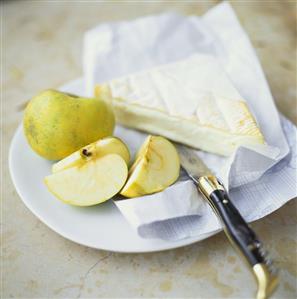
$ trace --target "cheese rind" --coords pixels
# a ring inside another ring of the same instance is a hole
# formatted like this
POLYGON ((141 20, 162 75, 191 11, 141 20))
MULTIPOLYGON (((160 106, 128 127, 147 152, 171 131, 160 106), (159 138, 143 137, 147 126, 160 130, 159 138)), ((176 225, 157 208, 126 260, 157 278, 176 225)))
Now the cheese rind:
POLYGON ((206 55, 195 55, 187 59, 173 64, 161 66, 147 71, 117 79, 95 87, 95 95, 112 102, 117 121, 125 126, 164 136, 174 141, 213 153, 224 155, 229 155, 240 145, 252 146, 254 144, 264 144, 264 139, 246 103, 231 83, 227 76, 214 59, 206 55))

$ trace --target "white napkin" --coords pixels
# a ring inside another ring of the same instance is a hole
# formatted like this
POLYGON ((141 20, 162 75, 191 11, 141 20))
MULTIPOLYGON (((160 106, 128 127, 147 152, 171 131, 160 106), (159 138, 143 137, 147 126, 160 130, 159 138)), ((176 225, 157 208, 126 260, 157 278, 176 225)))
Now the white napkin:
MULTIPOLYGON (((230 189, 230 196, 246 220, 251 221, 258 219, 272 212, 297 195, 296 184, 296 128, 286 119, 280 119, 263 72, 250 42, 240 25, 230 5, 224 2, 211 9, 202 17, 186 17, 171 13, 155 16, 150 16, 127 22, 120 22, 100 25, 85 34, 83 58, 84 75, 87 95, 93 95, 94 84, 157 65, 175 61, 196 53, 213 55, 224 69, 234 85, 245 99, 257 120, 268 146, 250 149, 242 146, 230 157, 224 158, 200 151, 196 152, 230 189)), ((138 198, 114 201, 121 212, 142 237, 174 240, 211 232, 220 229, 220 225, 213 213, 203 200, 185 174, 181 173, 180 181, 160 193, 138 198)), ((145 138, 145 134, 118 126, 115 134, 123 139, 134 153, 145 138)))

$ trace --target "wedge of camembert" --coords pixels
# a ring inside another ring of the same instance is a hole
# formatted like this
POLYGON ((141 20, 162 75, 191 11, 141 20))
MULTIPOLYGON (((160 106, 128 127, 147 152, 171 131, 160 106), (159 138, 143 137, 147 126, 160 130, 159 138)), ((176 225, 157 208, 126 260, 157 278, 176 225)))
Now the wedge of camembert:
POLYGON ((256 122, 245 101, 233 85, 216 59, 208 55, 196 54, 186 59, 174 63, 163 65, 144 71, 113 80, 95 87, 95 95, 112 102, 117 120, 122 125, 154 134, 158 134, 180 143, 202 150, 222 155, 228 156, 240 145, 252 146, 264 143, 264 139, 256 122))

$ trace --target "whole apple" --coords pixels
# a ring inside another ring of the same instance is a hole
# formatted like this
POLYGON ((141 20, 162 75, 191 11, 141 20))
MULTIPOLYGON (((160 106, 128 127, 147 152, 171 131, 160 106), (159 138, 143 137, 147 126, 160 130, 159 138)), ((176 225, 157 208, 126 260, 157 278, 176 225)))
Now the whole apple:
POLYGON ((115 124, 115 118, 111 107, 104 101, 98 98, 84 98, 54 90, 47 90, 42 92, 33 98, 26 107, 23 122, 24 132, 28 142, 34 151, 44 158, 51 160, 59 160, 69 155, 84 146, 104 137, 112 135, 115 124))

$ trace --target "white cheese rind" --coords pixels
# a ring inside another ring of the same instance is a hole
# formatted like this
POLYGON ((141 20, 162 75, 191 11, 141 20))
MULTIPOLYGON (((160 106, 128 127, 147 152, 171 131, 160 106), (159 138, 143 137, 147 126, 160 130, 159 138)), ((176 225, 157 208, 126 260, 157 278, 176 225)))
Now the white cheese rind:
POLYGON ((97 96, 101 96, 112 102, 116 116, 118 122, 126 126, 155 134, 160 134, 172 140, 203 150, 223 155, 229 155, 240 145, 264 144, 264 139, 257 125, 244 100, 234 87, 216 60, 207 55, 195 55, 187 59, 173 64, 161 66, 147 71, 117 79, 97 87, 95 92, 97 96))

